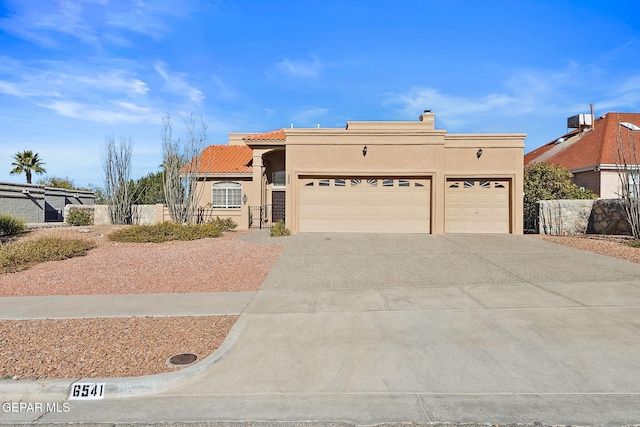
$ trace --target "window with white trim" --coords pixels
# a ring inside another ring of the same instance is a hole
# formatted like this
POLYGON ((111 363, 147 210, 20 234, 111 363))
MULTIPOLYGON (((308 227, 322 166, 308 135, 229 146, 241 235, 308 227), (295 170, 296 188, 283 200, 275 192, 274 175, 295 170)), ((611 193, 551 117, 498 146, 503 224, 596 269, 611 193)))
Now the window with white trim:
POLYGON ((219 181, 212 184, 212 204, 213 208, 241 208, 242 190, 242 186, 240 182, 230 181, 219 181))

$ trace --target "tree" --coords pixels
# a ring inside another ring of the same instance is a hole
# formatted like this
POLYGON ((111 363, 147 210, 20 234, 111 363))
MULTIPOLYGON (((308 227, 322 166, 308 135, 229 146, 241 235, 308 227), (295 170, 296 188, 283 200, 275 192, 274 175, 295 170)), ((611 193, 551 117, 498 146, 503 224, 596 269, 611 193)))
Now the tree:
POLYGON ((136 181, 131 181, 130 184, 131 191, 135 193, 135 198, 137 204, 148 205, 159 203, 164 203, 164 193, 163 184, 164 176, 163 172, 158 172, 154 173, 150 173, 142 177, 136 181))
POLYGON ((18 174, 25 173, 28 185, 32 183, 32 171, 39 174, 47 172, 42 166, 42 165, 46 164, 40 160, 38 153, 33 153, 30 149, 16 153, 13 157, 15 161, 11 165, 16 167, 9 172, 12 174, 18 174))
POLYGON ((631 124, 619 122, 617 140, 616 168, 620 181, 620 196, 626 219, 630 227, 634 239, 640 239, 640 165, 635 136, 637 131, 631 124), (627 129, 624 132, 622 128, 627 129))
POLYGON ((117 147, 114 139, 108 137, 103 150, 102 162, 105 175, 104 196, 108 208, 110 219, 112 224, 134 224, 133 194, 129 187, 131 168, 131 140, 121 136, 119 145, 117 147))
POLYGON ((73 181, 67 177, 63 178, 53 176, 51 177, 46 177, 38 181, 38 185, 55 188, 59 188, 71 190, 84 190, 84 189, 76 187, 73 181))
POLYGON ((546 163, 538 163, 529 165, 524 168, 524 210, 525 224, 530 224, 535 220, 537 213, 537 202, 543 200, 574 199, 592 199, 597 198, 595 194, 589 190, 580 189, 573 181, 573 176, 571 172, 560 166, 546 163))
POLYGON ((206 140, 206 126, 202 120, 196 134, 196 121, 192 114, 188 123, 188 136, 185 142, 174 139, 170 115, 163 117, 163 130, 162 137, 164 188, 165 202, 169 211, 172 221, 183 224, 193 221, 204 186, 198 187, 197 182, 200 171, 201 154, 206 140))

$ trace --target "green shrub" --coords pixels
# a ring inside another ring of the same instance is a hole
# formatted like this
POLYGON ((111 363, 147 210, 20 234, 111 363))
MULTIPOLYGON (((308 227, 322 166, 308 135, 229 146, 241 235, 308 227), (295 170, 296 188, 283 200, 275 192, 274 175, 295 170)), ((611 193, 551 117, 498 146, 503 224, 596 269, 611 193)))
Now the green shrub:
POLYGON ((86 226, 91 225, 92 222, 90 213, 88 211, 86 207, 85 209, 79 208, 71 208, 67 215, 66 222, 73 226, 86 226))
POLYGON ((640 240, 636 239, 632 240, 630 240, 626 242, 628 246, 630 246, 636 248, 640 248, 640 240))
POLYGON ((176 240, 193 240, 214 237, 218 237, 222 234, 222 230, 215 224, 211 222, 204 224, 186 224, 184 225, 168 222, 152 225, 134 225, 123 228, 109 235, 108 238, 113 241, 137 243, 159 243, 176 240))
POLYGON ((216 219, 209 222, 216 226, 220 228, 220 230, 224 232, 233 230, 237 228, 238 224, 230 218, 220 219, 222 218, 216 217, 216 219))
POLYGON ((25 232, 26 230, 26 222, 21 218, 16 217, 6 214, 0 214, 0 236, 9 236, 25 232))
POLYGON ((289 229, 285 227, 285 221, 281 220, 275 224, 271 229, 271 234, 270 232, 271 237, 275 237, 288 236, 291 234, 289 229))
POLYGON ((56 261, 79 256, 85 255, 87 251, 95 247, 95 243, 89 240, 77 239, 65 239, 54 237, 42 237, 37 239, 12 242, 0 246, 0 273, 6 273, 24 270, 35 264, 50 261, 56 261))

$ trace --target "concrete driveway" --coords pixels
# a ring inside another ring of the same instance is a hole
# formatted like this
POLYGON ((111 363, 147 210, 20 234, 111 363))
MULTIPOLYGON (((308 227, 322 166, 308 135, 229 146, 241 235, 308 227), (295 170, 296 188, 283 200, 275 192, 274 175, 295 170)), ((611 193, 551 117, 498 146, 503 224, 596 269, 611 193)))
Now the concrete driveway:
POLYGON ((585 425, 626 425, 640 422, 640 265, 522 236, 502 235, 445 235, 298 234, 285 239, 284 249, 260 290, 249 303, 212 368, 172 388, 150 396, 77 403, 69 413, 47 414, 41 422, 110 420, 114 421, 151 421, 341 420, 359 424, 390 422, 442 422, 533 423, 585 425))

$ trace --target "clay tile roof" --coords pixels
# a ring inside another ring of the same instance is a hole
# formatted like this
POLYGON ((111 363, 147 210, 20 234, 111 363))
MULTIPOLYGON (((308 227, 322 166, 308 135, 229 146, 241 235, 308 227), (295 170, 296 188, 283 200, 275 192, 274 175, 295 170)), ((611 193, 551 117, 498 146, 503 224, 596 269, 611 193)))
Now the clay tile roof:
POLYGON ((200 173, 252 173, 251 163, 252 157, 252 149, 246 146, 240 145, 211 145, 203 150, 200 168, 200 173))
POLYGON ((640 114, 634 113, 608 113, 602 117, 595 120, 593 129, 579 135, 575 130, 564 136, 565 141, 558 143, 554 140, 526 154, 524 161, 525 165, 533 163, 545 162, 560 165, 569 170, 600 165, 611 165, 616 164, 616 155, 618 147, 618 136, 621 135, 625 144, 629 138, 630 132, 618 123, 628 122, 640 127, 640 114))
POLYGON ((282 141, 286 140, 286 136, 283 128, 278 130, 276 130, 258 134, 250 135, 244 138, 244 140, 250 140, 248 141, 255 140, 266 141, 273 140, 282 141))

